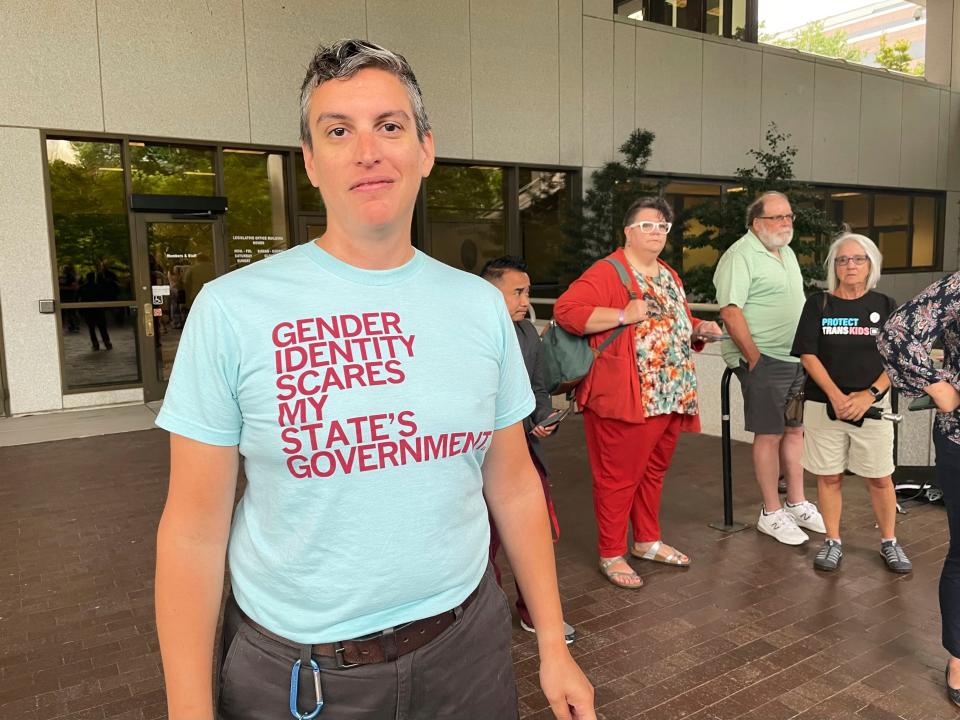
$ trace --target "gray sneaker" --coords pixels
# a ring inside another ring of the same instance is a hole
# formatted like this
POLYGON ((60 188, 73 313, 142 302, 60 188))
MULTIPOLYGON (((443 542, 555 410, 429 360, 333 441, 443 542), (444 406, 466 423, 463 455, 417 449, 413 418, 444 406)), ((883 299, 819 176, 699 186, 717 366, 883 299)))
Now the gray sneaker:
POLYGON ((817 569, 825 571, 837 571, 843 556, 841 543, 834 540, 827 539, 823 544, 814 559, 813 565, 817 569))
POLYGON ((899 544, 894 540, 882 542, 880 551, 889 570, 895 573, 899 573, 903 574, 912 572, 912 564, 899 544))
MULTIPOLYGON (((568 646, 573 643, 577 637, 575 629, 570 625, 564 621, 563 625, 565 642, 568 646)), ((523 630, 532 633, 536 633, 536 631, 532 624, 526 622, 522 616, 520 619, 520 625, 523 630)))

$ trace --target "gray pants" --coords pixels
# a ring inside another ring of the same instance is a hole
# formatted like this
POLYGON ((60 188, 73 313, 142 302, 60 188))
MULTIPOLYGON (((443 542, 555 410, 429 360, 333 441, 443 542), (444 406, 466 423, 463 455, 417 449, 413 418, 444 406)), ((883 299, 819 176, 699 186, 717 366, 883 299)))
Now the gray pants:
POLYGON ((758 434, 783 434, 786 426, 801 426, 801 423, 786 420, 784 415, 787 399, 799 393, 804 387, 805 375, 801 364, 788 362, 761 354, 760 359, 751 372, 743 359, 734 371, 740 382, 744 405, 745 430, 758 434))
MULTIPOLYGON (((518 717, 517 697, 511 654, 512 621, 507 601, 487 567, 477 597, 458 620, 429 644, 389 662, 339 669, 332 658, 314 657, 321 669, 320 678, 325 705, 316 720, 508 720, 518 717)), ((297 650, 266 637, 244 622, 231 598, 224 617, 223 652, 218 703, 218 720, 289 720, 291 668, 300 656, 297 650)), ((313 681, 309 672, 300 672, 298 711, 309 714, 316 705, 313 681)))

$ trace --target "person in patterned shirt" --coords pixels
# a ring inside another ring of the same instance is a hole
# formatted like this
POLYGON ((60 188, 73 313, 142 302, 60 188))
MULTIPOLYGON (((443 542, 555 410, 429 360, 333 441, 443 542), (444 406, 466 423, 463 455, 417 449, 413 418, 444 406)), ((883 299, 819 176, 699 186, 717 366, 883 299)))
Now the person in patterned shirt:
POLYGON ((578 405, 583 409, 588 455, 593 477, 594 508, 598 526, 599 569, 610 582, 622 588, 638 589, 643 581, 626 561, 628 523, 633 524, 629 556, 676 566, 688 566, 691 560, 681 551, 661 541, 659 515, 662 486, 681 432, 700 430, 695 369, 691 351, 702 349, 704 341, 721 335, 718 324, 691 316, 679 275, 660 258, 674 217, 670 205, 660 197, 643 197, 633 203, 623 219, 624 246, 587 269, 556 302, 553 319, 568 332, 588 336, 591 347, 596 348, 615 332, 619 334, 594 362, 588 375, 575 391, 578 405))
POLYGON ((960 271, 931 285, 892 314, 878 338, 878 347, 885 361, 886 371, 893 384, 907 396, 929 395, 938 409, 933 435, 936 452, 936 479, 944 495, 950 534, 950 544, 941 575, 939 591, 942 620, 942 643, 950 655, 946 672, 947 691, 952 702, 960 707, 960 271), (931 356, 932 347, 938 339, 942 340, 944 352, 942 367, 937 367, 931 356))

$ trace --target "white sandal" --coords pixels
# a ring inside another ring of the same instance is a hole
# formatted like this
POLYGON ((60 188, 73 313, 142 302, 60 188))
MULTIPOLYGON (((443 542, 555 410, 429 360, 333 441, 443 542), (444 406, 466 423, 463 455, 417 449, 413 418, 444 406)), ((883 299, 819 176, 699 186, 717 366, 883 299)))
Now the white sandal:
POLYGON ((626 589, 637 589, 643 586, 643 579, 631 568, 627 571, 612 571, 608 569, 616 563, 622 561, 626 563, 625 557, 620 556, 599 561, 599 569, 606 579, 613 584, 618 587, 626 589), (627 578, 631 580, 635 578, 640 581, 636 583, 630 583, 622 581, 618 578, 627 578))
POLYGON ((634 557, 679 567, 686 567, 690 565, 689 557, 674 548, 674 551, 665 557, 657 557, 657 553, 663 545, 662 540, 657 540, 646 551, 642 553, 636 550, 636 542, 631 547, 630 553, 634 557), (682 560, 686 557, 686 561, 682 560))

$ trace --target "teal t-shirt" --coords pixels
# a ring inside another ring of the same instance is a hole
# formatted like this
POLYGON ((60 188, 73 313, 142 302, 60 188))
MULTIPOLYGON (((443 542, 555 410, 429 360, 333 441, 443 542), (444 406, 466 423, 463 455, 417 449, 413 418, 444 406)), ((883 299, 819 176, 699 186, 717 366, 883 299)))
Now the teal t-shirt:
MULTIPOLYGON (((722 307, 733 304, 741 308, 752 338, 760 353, 785 362, 798 363, 799 359, 791 354, 793 341, 805 301, 802 273, 793 250, 788 246, 780 247, 780 258, 775 257, 750 230, 726 250, 719 261, 713 277, 718 305, 722 307)), ((743 357, 735 344, 728 340, 721 343, 721 351, 724 359, 729 367, 736 367, 743 357)))
POLYGON ((499 291, 484 280, 449 267, 419 252, 401 267, 384 271, 365 271, 345 264, 310 242, 208 283, 191 308, 157 424, 164 429, 209 444, 240 447, 248 484, 232 523, 228 554, 233 590, 238 604, 255 621, 292 641, 316 643, 349 639, 456 607, 478 585, 488 561, 489 520, 482 492, 481 465, 494 431, 523 420, 533 410, 534 401, 513 326, 499 291))

